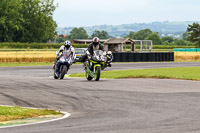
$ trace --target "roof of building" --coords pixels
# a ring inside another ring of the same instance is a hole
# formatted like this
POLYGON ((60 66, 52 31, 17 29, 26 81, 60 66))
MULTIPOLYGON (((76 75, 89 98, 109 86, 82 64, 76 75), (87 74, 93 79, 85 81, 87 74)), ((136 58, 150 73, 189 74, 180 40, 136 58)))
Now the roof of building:
POLYGON ((69 35, 60 34, 62 35, 56 35, 56 37, 64 37, 65 38, 69 35))
POLYGON ((130 42, 134 43, 136 42, 128 38, 112 38, 103 43, 106 44, 118 44, 129 43, 127 42, 132 43, 130 42))

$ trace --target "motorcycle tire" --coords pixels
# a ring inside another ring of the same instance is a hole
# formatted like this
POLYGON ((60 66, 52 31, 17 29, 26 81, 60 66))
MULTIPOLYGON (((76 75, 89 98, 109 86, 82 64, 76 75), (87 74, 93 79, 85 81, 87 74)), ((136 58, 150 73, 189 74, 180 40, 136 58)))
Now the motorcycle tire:
POLYGON ((96 75, 95 80, 95 81, 99 81, 101 73, 101 69, 100 66, 97 66, 95 70, 96 75))
POLYGON ((67 72, 67 70, 68 70, 66 65, 62 66, 60 77, 60 79, 64 79, 64 77, 67 72))
POLYGON ((91 81, 93 79, 86 71, 86 77, 88 81, 91 81))
POLYGON ((54 79, 58 79, 58 78, 55 73, 54 71, 54 79))

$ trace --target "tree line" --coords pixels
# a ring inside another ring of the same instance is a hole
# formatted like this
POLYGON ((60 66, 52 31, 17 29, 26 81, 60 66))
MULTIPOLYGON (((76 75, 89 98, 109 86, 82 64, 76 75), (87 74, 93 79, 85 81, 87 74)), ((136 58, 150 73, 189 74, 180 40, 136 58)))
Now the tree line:
POLYGON ((81 28, 73 28, 69 35, 68 34, 67 38, 61 37, 59 37, 55 40, 59 43, 66 41, 64 40, 69 40, 71 41, 75 39, 91 39, 95 37, 99 37, 101 39, 108 39, 113 37, 109 36, 108 32, 103 30, 101 31, 95 30, 91 36, 88 35, 86 30, 84 28, 80 27, 81 28))
MULTIPOLYGON (((49 40, 54 40, 56 33, 57 24, 53 19, 53 13, 57 7, 54 3, 54 0, 0 0, 0 42, 46 42, 49 40)), ((131 31, 126 37, 130 38, 134 40, 153 40, 153 43, 157 45, 195 45, 200 47, 200 23, 194 23, 188 26, 187 31, 183 34, 182 39, 175 39, 172 37, 160 37, 158 32, 154 32, 149 29, 139 30, 141 31, 135 32, 131 31)), ((81 27, 82 28, 74 28, 70 33, 67 38, 56 38, 58 42, 63 42, 67 39, 69 40, 78 39, 85 39, 92 38, 97 36, 101 39, 105 39, 112 38, 107 31, 101 31, 95 30, 91 36, 88 35, 85 29, 81 27)))
MULTIPOLYGON (((160 37, 158 32, 154 32, 149 29, 139 30, 141 31, 135 32, 131 31, 125 38, 129 38, 135 40, 153 40, 153 43, 156 45, 179 45, 192 46, 196 45, 196 46, 200 47, 200 24, 196 23, 192 23, 194 24, 188 25, 187 31, 182 35, 182 39, 176 39, 172 37, 168 36, 160 37)), ((72 30, 67 38, 64 38, 61 37, 57 39, 57 42, 63 42, 67 39, 72 41, 74 39, 86 39, 95 37, 99 37, 100 39, 104 39, 113 38, 107 33, 109 32, 103 31, 105 30, 101 31, 95 30, 93 33, 89 38, 89 36, 84 28, 80 27, 82 28, 76 28, 72 29, 72 30)))
POLYGON ((46 42, 50 39, 55 38, 57 25, 55 21, 53 19, 53 12, 55 11, 56 7, 54 4, 54 0, 0 0, 0 42, 46 42))
POLYGON ((198 23, 194 23, 190 25, 188 25, 187 31, 182 35, 182 39, 174 39, 174 38, 169 36, 161 37, 160 37, 158 32, 153 32, 149 29, 147 29, 141 30, 137 32, 132 32, 132 31, 125 37, 130 38, 136 40, 153 40, 153 43, 156 45, 181 45, 190 46, 195 45, 199 47, 200 47, 200 25, 198 23))

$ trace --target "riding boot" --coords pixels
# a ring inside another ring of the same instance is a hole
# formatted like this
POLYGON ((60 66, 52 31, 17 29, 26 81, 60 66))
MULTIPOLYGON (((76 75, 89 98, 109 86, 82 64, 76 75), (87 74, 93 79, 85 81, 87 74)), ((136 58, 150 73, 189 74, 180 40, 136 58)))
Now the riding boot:
POLYGON ((108 67, 111 67, 112 65, 111 61, 110 63, 109 61, 107 64, 108 67))

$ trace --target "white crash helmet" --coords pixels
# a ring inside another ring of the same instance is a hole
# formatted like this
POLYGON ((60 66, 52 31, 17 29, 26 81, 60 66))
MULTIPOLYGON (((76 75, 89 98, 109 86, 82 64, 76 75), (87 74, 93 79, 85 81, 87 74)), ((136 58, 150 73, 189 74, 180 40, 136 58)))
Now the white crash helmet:
POLYGON ((109 51, 108 50, 107 55, 112 55, 112 53, 113 52, 109 51))
POLYGON ((67 41, 64 42, 65 46, 67 49, 70 48, 71 44, 71 42, 67 40, 67 41))

